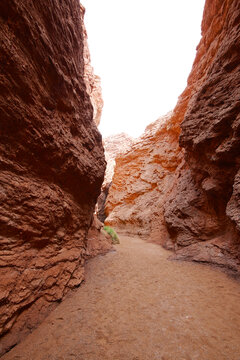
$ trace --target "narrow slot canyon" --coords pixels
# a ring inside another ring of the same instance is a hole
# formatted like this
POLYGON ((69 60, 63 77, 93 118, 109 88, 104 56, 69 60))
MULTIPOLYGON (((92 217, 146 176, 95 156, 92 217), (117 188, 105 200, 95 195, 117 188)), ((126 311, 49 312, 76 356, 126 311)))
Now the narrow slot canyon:
POLYGON ((104 100, 101 89, 101 78, 94 73, 88 43, 87 27, 84 23, 85 8, 79 0, 45 0, 41 1, 1 0, 0 5, 0 241, 0 357, 4 360, 109 360, 240 360, 240 127, 240 0, 206 0, 201 24, 202 34, 185 90, 180 94, 175 108, 148 125, 141 136, 133 138, 127 132, 102 138, 99 128, 104 100))
POLYGON ((239 284, 231 280, 220 272, 201 265, 184 262, 171 262, 167 260, 169 252, 154 244, 150 244, 136 237, 121 236, 121 243, 115 252, 111 252, 103 257, 97 257, 86 265, 86 282, 75 292, 66 298, 35 331, 9 353, 3 356, 3 360, 24 359, 87 359, 155 359, 209 359, 213 360, 224 359, 239 359, 240 346, 239 339, 239 322, 240 312, 238 301, 240 294, 239 284))

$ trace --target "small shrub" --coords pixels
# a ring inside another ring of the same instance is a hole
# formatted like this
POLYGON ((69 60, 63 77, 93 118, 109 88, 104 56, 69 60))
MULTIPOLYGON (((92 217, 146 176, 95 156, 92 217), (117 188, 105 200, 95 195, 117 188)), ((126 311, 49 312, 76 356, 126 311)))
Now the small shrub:
POLYGON ((114 244, 118 244, 120 243, 119 240, 118 236, 114 229, 108 226, 104 226, 104 228, 103 229, 110 235, 112 239, 112 243, 114 244))

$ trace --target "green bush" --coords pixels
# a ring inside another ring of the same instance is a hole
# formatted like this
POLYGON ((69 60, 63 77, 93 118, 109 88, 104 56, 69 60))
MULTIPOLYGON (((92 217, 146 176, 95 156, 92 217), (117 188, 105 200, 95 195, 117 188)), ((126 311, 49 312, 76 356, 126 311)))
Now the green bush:
POLYGON ((114 244, 118 244, 120 243, 119 240, 118 236, 114 229, 108 226, 104 226, 104 228, 103 229, 110 235, 112 239, 112 243, 114 244))

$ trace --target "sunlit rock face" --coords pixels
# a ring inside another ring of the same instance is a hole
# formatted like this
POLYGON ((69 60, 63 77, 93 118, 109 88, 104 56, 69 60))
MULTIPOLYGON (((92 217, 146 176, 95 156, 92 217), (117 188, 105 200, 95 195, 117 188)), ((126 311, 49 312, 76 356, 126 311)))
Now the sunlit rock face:
POLYGON ((115 164, 115 160, 118 155, 126 153, 131 147, 134 143, 134 139, 128 135, 124 133, 120 133, 115 135, 109 136, 103 139, 103 143, 107 165, 104 179, 104 183, 109 183, 111 182, 113 177, 115 164))
POLYGON ((184 258, 213 263, 235 270, 239 270, 240 260, 240 239, 239 235, 240 225, 240 195, 239 169, 240 163, 240 64, 239 60, 240 52, 240 1, 210 1, 206 1, 202 26, 202 38, 198 48, 197 54, 189 80, 189 84, 194 87, 181 127, 180 144, 185 150, 185 164, 181 171, 175 187, 165 206, 165 219, 169 230, 180 249, 177 254, 177 258, 184 258))
POLYGON ((100 191, 104 175, 105 163, 101 137, 93 120, 93 110, 84 80, 84 37, 82 13, 78 0, 52 1, 37 1, 1 0, 0 5, 0 65, 2 70, 0 81, 0 198, 1 202, 0 219, 0 353, 12 346, 30 329, 38 323, 52 304, 61 300, 68 290, 80 284, 85 276, 83 267, 85 255, 90 257, 87 241, 87 235, 91 224, 95 204, 100 191))
POLYGON ((163 209, 162 205, 173 182, 175 171, 182 158, 182 154, 178 144, 179 129, 171 122, 172 116, 172 112, 160 118, 155 122, 147 127, 144 133, 132 146, 126 153, 119 155, 116 159, 116 165, 113 179, 106 205, 106 212, 108 216, 105 223, 118 229, 131 234, 138 234, 145 237, 151 237, 151 239, 160 243, 166 239, 167 233, 164 224, 163 209))
POLYGON ((101 193, 98 199, 97 206, 97 215, 100 221, 104 222, 106 218, 105 204, 111 185, 114 172, 115 165, 115 161, 116 157, 128 151, 134 143, 134 139, 128 135, 124 133, 113 135, 107 137, 103 139, 103 143, 107 165, 105 173, 104 180, 102 187, 101 193))
POLYGON ((169 248, 177 249, 176 258, 212 263, 237 271, 240 269, 240 239, 239 235, 240 225, 240 182, 239 178, 240 150, 240 1, 206 0, 202 24, 202 36, 186 89, 181 95, 173 112, 163 128, 155 129, 151 136, 145 136, 125 155, 117 158, 113 183, 107 203, 108 218, 107 223, 134 233, 139 233, 151 240, 157 241, 169 248), (159 154, 161 161, 155 161, 154 152, 159 154), (164 165, 166 160, 168 167, 164 165))

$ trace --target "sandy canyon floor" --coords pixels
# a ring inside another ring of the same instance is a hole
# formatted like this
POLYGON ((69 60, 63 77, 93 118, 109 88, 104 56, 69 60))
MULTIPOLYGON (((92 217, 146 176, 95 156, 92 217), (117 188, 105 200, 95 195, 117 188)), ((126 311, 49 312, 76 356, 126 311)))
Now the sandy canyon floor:
POLYGON ((86 282, 59 305, 41 325, 20 344, 1 358, 7 360, 151 360, 240 360, 240 283, 230 278, 219 270, 198 264, 175 262, 167 260, 169 253, 157 245, 147 243, 138 238, 121 237, 121 244, 116 246, 116 251, 97 257, 88 263, 86 269, 86 282))

